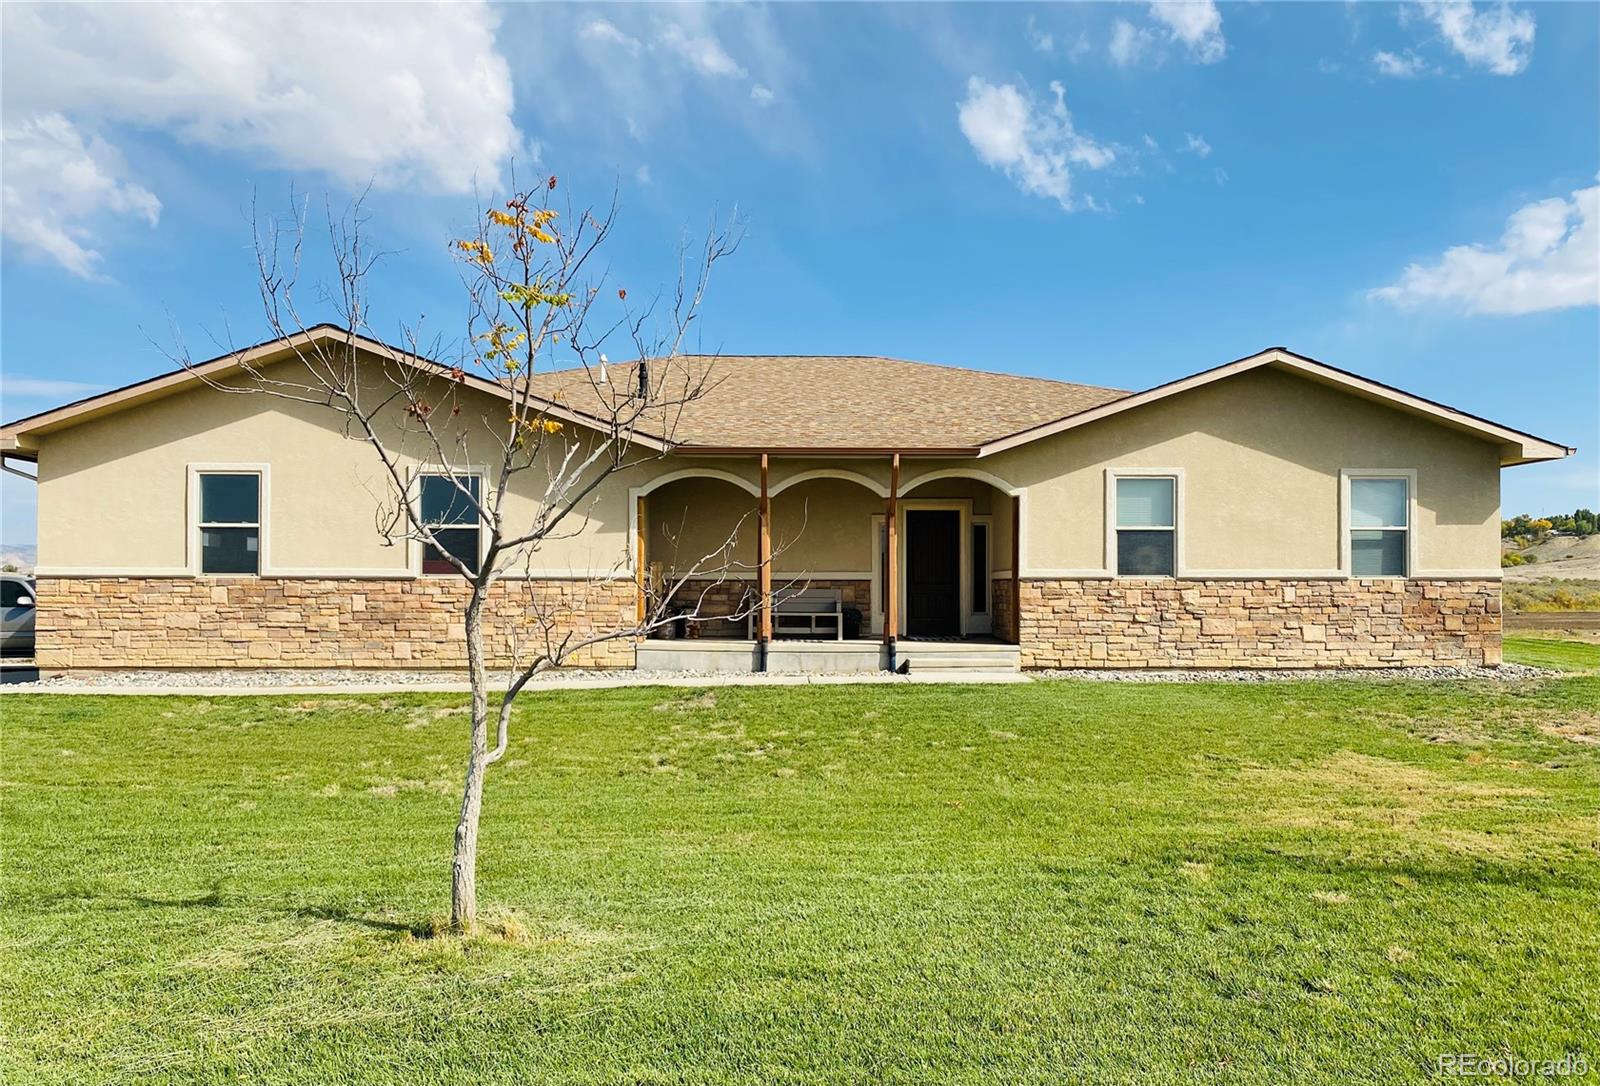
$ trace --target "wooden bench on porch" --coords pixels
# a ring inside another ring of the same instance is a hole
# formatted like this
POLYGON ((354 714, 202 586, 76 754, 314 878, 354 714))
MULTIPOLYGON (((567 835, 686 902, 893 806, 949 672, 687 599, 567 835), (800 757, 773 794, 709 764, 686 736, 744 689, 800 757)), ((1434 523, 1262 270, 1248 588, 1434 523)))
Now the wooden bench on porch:
MULTIPOLYGON (((804 589, 786 596, 775 596, 772 605, 773 636, 778 637, 784 634, 803 634, 814 638, 821 632, 830 632, 834 640, 844 640, 844 620, 841 592, 837 589, 804 589)), ((751 614, 748 621, 749 637, 753 640, 756 635, 757 615, 751 614)))

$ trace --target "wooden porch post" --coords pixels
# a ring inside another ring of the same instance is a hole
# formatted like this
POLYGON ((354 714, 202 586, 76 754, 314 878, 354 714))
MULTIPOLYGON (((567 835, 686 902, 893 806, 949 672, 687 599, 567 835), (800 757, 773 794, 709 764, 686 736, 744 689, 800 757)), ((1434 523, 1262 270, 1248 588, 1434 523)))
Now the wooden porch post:
POLYGON ((892 457, 889 493, 886 498, 885 517, 887 550, 886 559, 885 612, 884 637, 888 666, 891 671, 897 670, 898 662, 896 658, 899 602, 897 502, 900 473, 900 454, 896 453, 892 457))
POLYGON ((760 490, 758 512, 758 586, 760 609, 758 633, 759 641, 759 666, 762 671, 766 671, 768 647, 772 634, 771 570, 770 532, 769 455, 763 452, 760 463, 760 490))

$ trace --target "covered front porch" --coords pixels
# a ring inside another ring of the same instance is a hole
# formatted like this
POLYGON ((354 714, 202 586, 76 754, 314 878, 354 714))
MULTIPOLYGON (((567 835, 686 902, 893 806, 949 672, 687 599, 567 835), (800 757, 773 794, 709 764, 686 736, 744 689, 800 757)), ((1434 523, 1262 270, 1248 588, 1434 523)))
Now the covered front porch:
POLYGON ((637 646, 638 667, 676 670, 828 673, 961 667, 1013 670, 1017 667, 1015 601, 1020 490, 971 466, 897 457, 822 460, 768 456, 675 461, 675 469, 635 492, 635 540, 640 614, 662 607, 681 616, 637 646))

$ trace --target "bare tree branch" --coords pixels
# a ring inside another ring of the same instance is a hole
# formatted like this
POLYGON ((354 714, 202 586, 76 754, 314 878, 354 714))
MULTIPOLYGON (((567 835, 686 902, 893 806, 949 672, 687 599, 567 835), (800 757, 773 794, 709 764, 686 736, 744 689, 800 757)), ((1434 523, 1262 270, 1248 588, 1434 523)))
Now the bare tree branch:
MULTIPOLYGON (((332 411, 345 434, 368 445, 380 470, 373 516, 385 544, 415 546, 469 586, 462 614, 471 694, 471 738, 452 872, 452 922, 470 929, 476 916, 476 850, 485 770, 507 750, 515 698, 538 673, 570 663, 611 640, 641 638, 685 616, 700 617, 709 590, 740 572, 731 558, 740 526, 725 541, 680 568, 630 621, 588 603, 603 586, 628 576, 631 562, 619 554, 610 568, 564 586, 569 604, 538 579, 535 558, 546 543, 581 536, 609 479, 670 451, 685 410, 715 387, 712 364, 682 357, 717 265, 737 250, 743 232, 736 213, 724 226, 714 220, 700 248, 680 245, 676 283, 640 307, 597 266, 618 221, 617 194, 600 210, 553 203, 558 182, 552 177, 495 207, 479 204, 470 235, 452 242, 468 304, 462 341, 424 340, 418 325, 380 336, 371 326, 372 277, 386 254, 369 244, 365 192, 342 211, 323 204, 333 279, 315 290, 316 310, 333 315, 332 322, 309 322, 297 298, 304 270, 309 198, 291 190, 285 217, 264 214, 252 194, 250 209, 258 291, 267 325, 284 350, 267 354, 229 345, 225 365, 195 363, 177 335, 169 355, 217 392, 262 395, 332 411), (488 745, 490 651, 485 641, 492 594, 523 602, 502 615, 498 655, 507 675, 496 712, 494 747, 488 745), (606 345, 636 356, 636 381, 621 389, 606 377, 606 345), (424 478, 443 478, 449 515, 437 516, 421 500, 424 478), (476 529, 479 555, 455 553, 446 532, 476 529)), ((758 603, 746 594, 734 616, 743 620, 758 603)))

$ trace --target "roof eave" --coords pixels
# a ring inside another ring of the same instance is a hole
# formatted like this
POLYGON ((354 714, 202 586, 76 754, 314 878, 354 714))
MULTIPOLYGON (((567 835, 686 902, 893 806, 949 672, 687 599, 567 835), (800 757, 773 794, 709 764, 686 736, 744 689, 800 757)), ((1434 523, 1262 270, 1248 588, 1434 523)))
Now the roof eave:
POLYGON ((979 455, 979 446, 939 447, 895 446, 850 446, 712 445, 708 444, 678 443, 670 448, 671 453, 692 456, 757 456, 761 455, 817 458, 838 457, 891 456, 938 458, 972 458, 979 455))
MULTIPOLYGON (((351 342, 369 354, 384 355, 450 381, 457 379, 440 363, 332 325, 319 323, 303 331, 265 342, 13 421, 0 428, 0 442, 13 442, 18 453, 37 450, 37 436, 72 425, 76 419, 99 417, 177 393, 197 382, 218 378, 279 354, 330 340, 351 342)), ((610 421, 530 393, 527 400, 547 414, 571 423, 604 432, 610 429, 610 421)), ((468 373, 460 380, 469 387, 502 398, 509 398, 507 391, 493 381, 468 373)), ((667 450, 669 444, 656 436, 635 430, 627 435, 627 441, 658 451, 667 450)))

